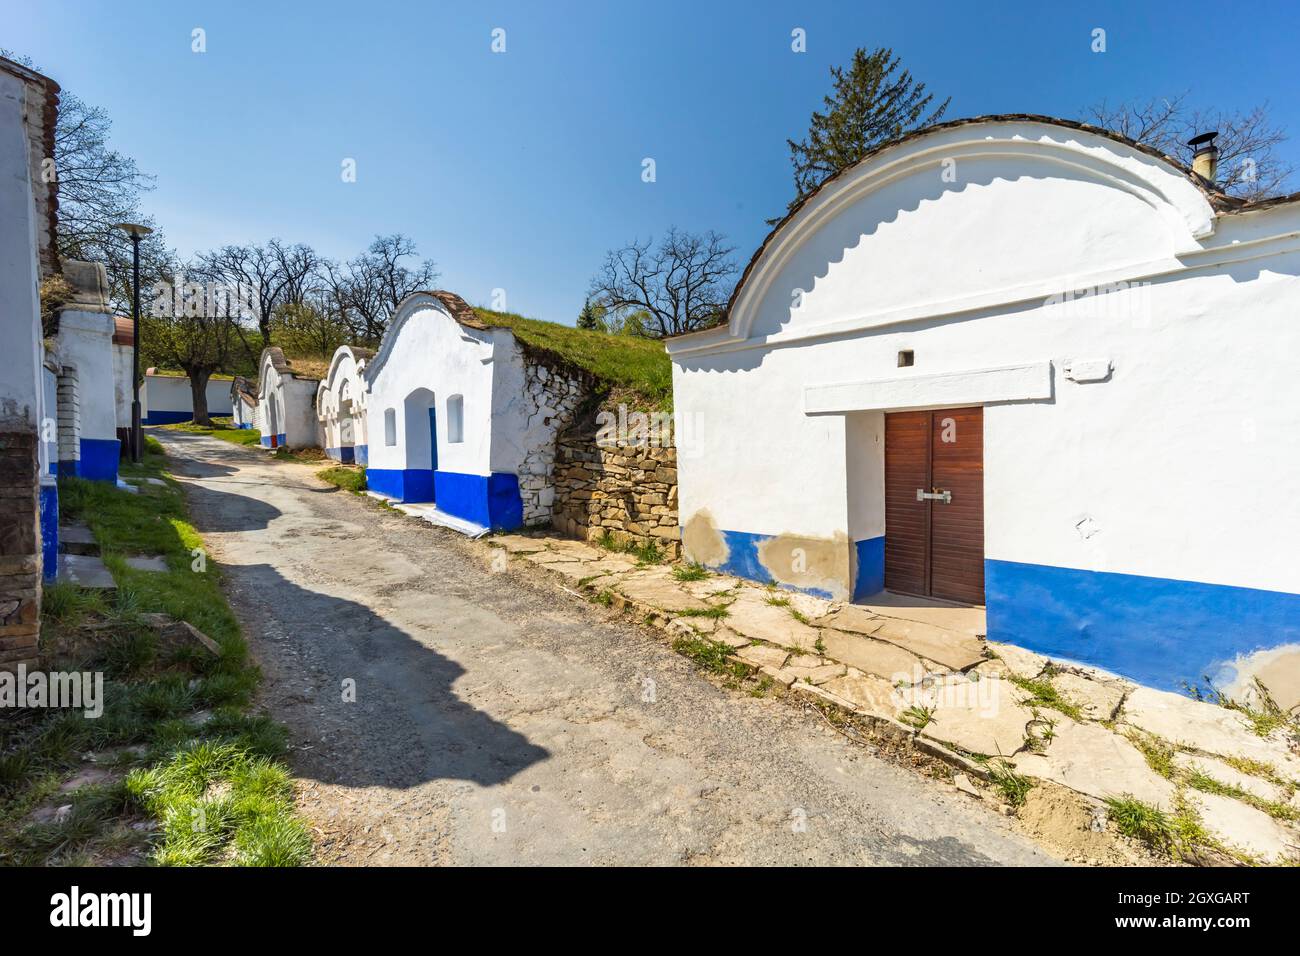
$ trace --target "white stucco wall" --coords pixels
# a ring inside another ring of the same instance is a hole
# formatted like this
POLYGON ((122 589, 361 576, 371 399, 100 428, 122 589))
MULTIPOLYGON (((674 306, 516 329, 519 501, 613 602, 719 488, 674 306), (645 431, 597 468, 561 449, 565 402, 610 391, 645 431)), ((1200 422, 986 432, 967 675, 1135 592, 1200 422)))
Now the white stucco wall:
POLYGON ((1270 492, 1300 482, 1300 383, 1292 356, 1300 342, 1300 206, 1218 216, 1183 173, 1118 142, 1071 129, 1004 123, 955 129, 883 152, 817 195, 769 244, 734 303, 729 327, 673 341, 675 411, 706 453, 680 457, 681 521, 706 511, 720 531, 865 540, 883 535, 883 411, 984 405, 984 523, 986 560, 1300 593, 1300 563, 1285 558, 1282 543, 1300 536, 1300 511, 1270 492), (1059 294, 1121 280, 1140 284, 1096 297, 1072 300, 1059 294), (955 159, 956 181, 944 182, 944 159, 955 159), (913 350, 915 366, 898 368, 899 351, 913 350), (1095 382, 1087 371, 1114 367, 1095 382))
POLYGON ((78 398, 80 405, 80 434, 83 439, 109 440, 117 437, 117 403, 113 348, 111 341, 114 322, 111 313, 65 309, 60 312, 57 341, 59 361, 76 367, 78 378, 78 398))
POLYGON ((496 360, 514 348, 511 335, 501 330, 478 330, 462 327, 432 297, 403 320, 390 343, 388 338, 365 372, 369 388, 367 430, 370 436, 369 459, 371 469, 414 469, 431 467, 427 410, 430 392, 437 409, 438 433, 438 470, 486 476, 493 470, 492 452, 495 428, 503 433, 519 429, 517 424, 493 419, 493 378, 496 360), (448 441, 447 400, 451 395, 463 395, 463 440, 457 444, 448 441), (396 444, 390 445, 385 442, 384 413, 393 409, 397 427, 396 444), (419 395, 409 403, 406 399, 419 391, 419 395))
POLYGON ((115 417, 118 428, 129 428, 131 424, 131 408, 133 396, 132 378, 133 360, 133 351, 132 346, 112 345, 114 377, 115 417))
MULTIPOLYGON (((150 374, 146 373, 143 377, 141 393, 142 416, 147 418, 153 412, 193 413, 193 394, 189 378, 184 376, 150 374)), ((230 415, 232 410, 229 379, 212 379, 206 384, 206 393, 209 415, 230 415)), ((128 390, 128 421, 130 399, 128 390)))
MULTIPOLYGON (((898 379, 1026 364, 1052 363, 1053 401, 990 403, 984 411, 987 557, 1300 591, 1300 563, 1279 561, 1271 544, 1281 519, 1288 533, 1300 533, 1300 508, 1263 522, 1261 498, 1224 491, 1300 479, 1300 443, 1285 396, 1300 396, 1290 364, 1276 361, 1276 345, 1297 338, 1293 318, 1300 295, 1300 242, 1289 238, 1244 256, 1237 243, 1270 234, 1285 236, 1300 226, 1300 212, 1291 207, 1221 219, 1204 252, 1172 254, 1193 241, 1182 219, 1076 168, 1002 158, 958 162, 959 182, 941 184, 937 161, 837 209, 776 268, 740 318, 753 320, 747 338, 712 354, 678 354, 674 375, 676 409, 692 417, 706 447, 725 450, 680 463, 682 516, 708 507, 719 527, 769 534, 847 532, 856 540, 884 532, 879 487, 871 480, 846 487, 850 459, 878 449, 865 413, 806 415, 805 389, 838 383, 898 379), (1134 267, 1146 286, 1087 301, 1046 303, 1050 294, 1134 267), (1078 384, 1063 377, 1067 364, 1099 358, 1115 364, 1110 381, 1078 384), (1037 286, 1045 297, 965 310, 960 303, 987 299, 989 285, 1003 289, 1037 286), (1075 526, 1089 516, 1104 533, 1083 540, 1075 526), (1235 548, 1188 547, 1192 542, 1227 539, 1235 548), (915 367, 897 368, 897 353, 914 350, 915 367), (909 318, 918 311, 953 307, 945 314, 909 318), (802 308, 792 308, 792 289, 802 288, 802 308), (736 493, 739 488, 763 488, 762 495, 736 493)), ((956 406, 961 401, 929 399, 924 390, 892 407, 956 406)))
POLYGON ((36 214, 32 190, 41 186, 31 181, 29 160, 30 148, 24 123, 26 90, 23 79, 0 71, 0 220, 4 225, 0 230, 0 314, 6 346, 5 361, 0 363, 0 428, 37 429, 40 416, 40 382, 43 352, 39 324, 39 272, 36 214))
POLYGON ((365 352, 360 357, 350 346, 342 346, 335 352, 328 375, 318 386, 316 410, 321 425, 323 446, 328 450, 368 446, 367 408, 369 396, 367 384, 362 374, 366 363, 365 352))
POLYGON ((270 356, 264 351, 260 364, 258 425, 263 438, 263 445, 268 444, 273 431, 284 438, 284 447, 295 448, 320 446, 322 436, 315 408, 316 395, 319 382, 314 379, 299 379, 290 371, 282 372, 276 368, 270 356))

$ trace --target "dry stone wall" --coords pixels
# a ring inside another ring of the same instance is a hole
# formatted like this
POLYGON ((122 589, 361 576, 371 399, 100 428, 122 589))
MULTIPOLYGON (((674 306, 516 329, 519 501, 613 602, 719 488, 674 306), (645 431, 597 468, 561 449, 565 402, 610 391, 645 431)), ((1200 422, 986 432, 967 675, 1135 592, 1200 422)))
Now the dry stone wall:
POLYGON ((681 555, 677 505, 677 455, 673 445, 656 445, 644 438, 621 442, 600 437, 593 422, 562 435, 557 442, 553 527, 563 534, 595 542, 607 534, 620 545, 656 544, 671 558, 681 555))
POLYGON ((554 481, 557 452, 556 435, 572 424, 579 409, 590 394, 590 383, 570 372, 525 358, 524 414, 526 418, 525 435, 539 436, 539 440, 529 442, 518 475, 524 522, 527 527, 543 526, 552 522, 557 493, 554 481))

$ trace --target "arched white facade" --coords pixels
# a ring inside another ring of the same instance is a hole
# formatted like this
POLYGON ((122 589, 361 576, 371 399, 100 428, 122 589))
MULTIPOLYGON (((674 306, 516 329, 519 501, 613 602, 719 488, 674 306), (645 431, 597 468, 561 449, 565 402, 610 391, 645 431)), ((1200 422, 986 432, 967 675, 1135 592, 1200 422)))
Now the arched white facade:
POLYGON ((261 433, 261 445, 270 448, 286 447, 291 448, 313 447, 320 444, 319 425, 314 407, 318 382, 314 379, 300 379, 292 371, 289 364, 278 347, 270 346, 263 351, 259 364, 257 423, 261 433))
MULTIPOLYGON (((990 636, 1166 685, 1247 671, 1258 651, 1295 643, 1300 668, 1300 563, 1288 559, 1286 542, 1300 536, 1300 510, 1265 492, 1300 482, 1300 432, 1293 427, 1300 391, 1293 355, 1300 340, 1300 205, 1231 208, 1176 166, 1106 134, 1047 121, 997 118, 939 128, 885 148, 827 184, 776 230, 747 268, 724 327, 671 340, 684 543, 688 555, 746 576, 842 598, 863 597, 886 586, 886 416, 915 410, 977 409, 982 431, 982 580, 990 636)), ((952 503, 927 497, 928 510, 952 503)))
POLYGON ((433 502, 441 512, 480 527, 501 529, 548 522, 554 497, 552 474, 556 431, 568 422, 586 390, 579 378, 558 365, 527 356, 509 329, 489 326, 460 298, 448 292, 420 292, 407 297, 396 310, 379 349, 363 371, 367 385, 368 485, 372 491, 403 502, 433 502))
POLYGON ((367 387, 363 374, 366 363, 374 353, 368 350, 345 345, 338 348, 334 354, 328 374, 319 384, 316 403, 317 415, 321 424, 323 446, 328 456, 338 461, 368 465, 367 387))

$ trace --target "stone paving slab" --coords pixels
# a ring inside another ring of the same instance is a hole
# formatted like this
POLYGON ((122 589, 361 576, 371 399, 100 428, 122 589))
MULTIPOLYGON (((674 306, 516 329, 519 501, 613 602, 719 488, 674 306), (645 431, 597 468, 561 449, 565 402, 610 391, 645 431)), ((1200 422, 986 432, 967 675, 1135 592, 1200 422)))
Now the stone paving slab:
POLYGON ((894 688, 888 681, 857 671, 849 671, 845 676, 829 680, 819 687, 839 698, 849 701, 854 707, 868 713, 892 718, 899 710, 898 702, 894 688))
POLYGON ((1075 673, 1064 672, 1054 675, 1051 682, 1054 688, 1079 707, 1084 716, 1092 720, 1107 721, 1113 719, 1125 697, 1126 686, 1118 682, 1091 680, 1075 673))
POLYGON ((1026 679, 1033 679, 1038 677, 1048 665, 1049 659, 1042 655, 1014 645, 990 642, 988 646, 1014 675, 1026 679))
POLYGON ((786 651, 772 646, 758 644, 760 645, 748 645, 737 650, 735 656, 747 663, 759 667, 782 668, 790 654, 786 651))
POLYGON ((1127 739, 1098 724, 1077 722, 1059 715, 1054 732, 1043 753, 1022 753, 1012 760, 1017 770, 1026 775, 1052 781, 1099 800, 1114 796, 1128 795, 1168 811, 1173 809, 1175 789, 1172 783, 1151 769, 1142 753, 1127 739))
POLYGON ((1183 770, 1199 772, 1224 785, 1236 788, 1269 802, 1284 802, 1288 797, 1287 791, 1266 779, 1246 773, 1215 757, 1182 753, 1173 756, 1174 765, 1183 770))
POLYGON ((892 644, 873 640, 864 636, 826 629, 821 634, 824 655, 839 662, 884 679, 892 684, 900 680, 909 684, 916 682, 927 672, 927 668, 918 657, 892 644))
POLYGON ((814 650, 818 637, 817 629, 795 619, 788 607, 766 603, 769 595, 765 590, 750 590, 743 591, 728 607, 727 625, 735 631, 747 637, 805 651, 814 650))
POLYGON ((957 684, 946 686, 934 695, 933 712, 930 720, 920 731, 921 736, 977 754, 1008 757, 1025 748, 1028 724, 1034 719, 1033 713, 1015 700, 1013 685, 1006 681, 987 679, 978 681, 964 681, 966 688, 957 684))
POLYGON ((1184 696, 1147 687, 1138 687, 1127 697, 1121 715, 1121 721, 1173 743, 1178 743, 1204 753, 1238 757, 1269 763, 1300 783, 1300 759, 1293 754, 1281 734, 1265 739, 1254 733, 1251 722, 1239 712, 1184 696))
POLYGON ((58 542, 60 552, 71 554, 96 556, 100 554, 100 546, 88 526, 80 522, 61 525, 58 530, 58 542))
POLYGON ((1193 791, 1188 793, 1188 802, 1199 813, 1202 823, 1213 836, 1229 847, 1241 851, 1266 863, 1278 863, 1295 857, 1300 851, 1300 832, 1289 829, 1264 812, 1241 802, 1221 795, 1193 791))
POLYGON ((547 539, 530 537, 522 535, 507 534, 495 536, 487 540, 490 545, 502 548, 511 554, 526 554, 546 550, 547 539))
POLYGON ((670 612, 679 612, 691 610, 705 611, 710 607, 705 601, 686 592, 672 576, 657 569, 626 574, 618 581, 617 590, 632 601, 670 612))
POLYGON ((969 634, 943 630, 931 626, 895 619, 887 619, 870 635, 875 639, 890 642, 926 659, 939 663, 954 670, 963 670, 979 663, 986 658, 984 642, 969 634))
POLYGON ((87 588, 100 590, 116 588, 115 581, 100 557, 96 556, 69 554, 59 554, 57 578, 87 588))
POLYGON ((786 665, 786 670, 792 674, 796 680, 819 685, 835 678, 845 676, 848 668, 842 664, 821 664, 813 666, 803 666, 796 664, 793 660, 786 665))

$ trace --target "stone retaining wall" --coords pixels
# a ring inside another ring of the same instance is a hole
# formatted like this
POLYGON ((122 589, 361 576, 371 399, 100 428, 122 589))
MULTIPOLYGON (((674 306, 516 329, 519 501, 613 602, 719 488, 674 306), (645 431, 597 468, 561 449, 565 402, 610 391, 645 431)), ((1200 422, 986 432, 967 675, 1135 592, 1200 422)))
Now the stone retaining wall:
POLYGON ((558 441, 555 436, 571 425, 578 410, 590 394, 590 382, 555 363, 549 365, 526 355, 524 367, 525 387, 520 399, 522 406, 517 412, 526 423, 524 431, 527 448, 518 475, 525 527, 543 526, 554 519, 553 510, 558 497, 558 490, 554 480, 558 441))
POLYGON ((590 541, 599 540, 607 531, 618 544, 657 544, 669 557, 676 558, 681 553, 677 506, 677 459, 675 447, 656 447, 648 443, 619 445, 597 440, 597 429, 586 427, 558 438, 554 472, 556 497, 552 526, 560 533, 590 541))

